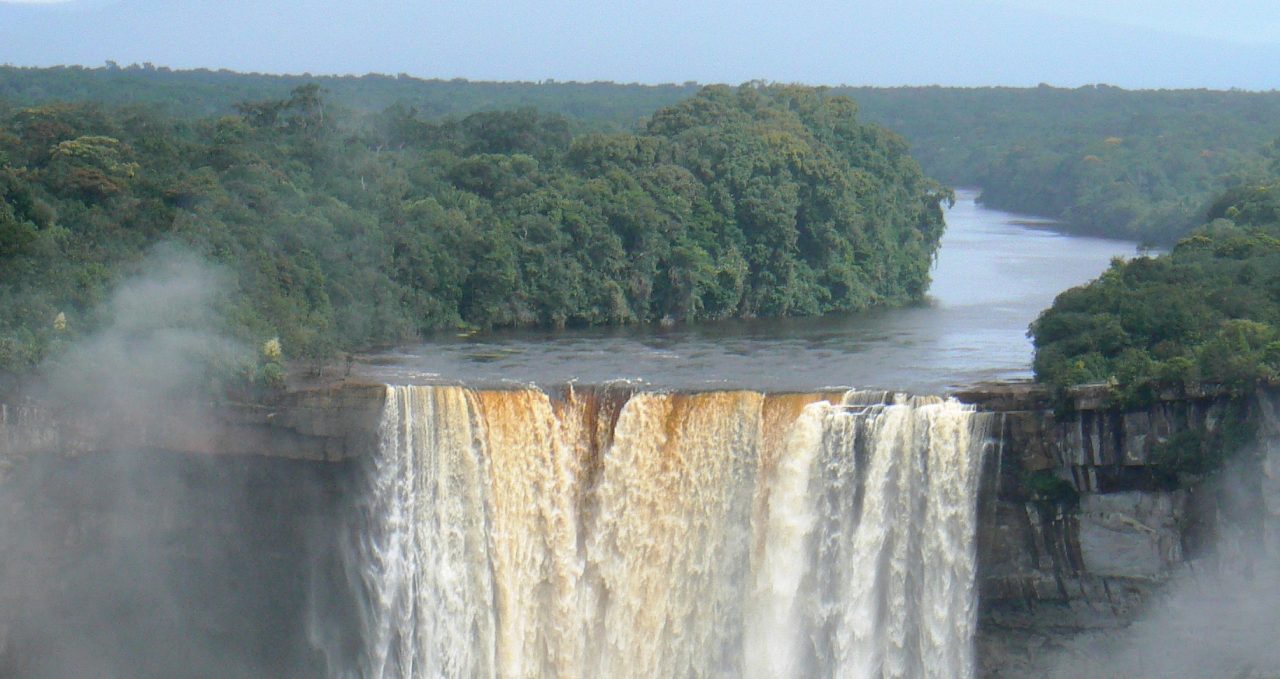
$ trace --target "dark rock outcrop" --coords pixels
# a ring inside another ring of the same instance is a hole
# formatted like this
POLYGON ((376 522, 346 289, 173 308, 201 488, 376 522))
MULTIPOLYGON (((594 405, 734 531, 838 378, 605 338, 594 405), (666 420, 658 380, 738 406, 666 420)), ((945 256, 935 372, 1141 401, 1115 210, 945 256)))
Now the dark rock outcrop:
MULTIPOLYGON (((1053 411, 1047 392, 1033 385, 985 385, 956 394, 957 398, 998 414, 1001 424, 995 459, 987 459, 980 499, 979 558, 980 622, 978 644, 981 675, 1006 677, 1043 676, 1039 661, 1073 639, 1130 625, 1166 583, 1213 553, 1221 528, 1223 505, 1231 501, 1214 474, 1181 479, 1156 463, 1159 449, 1179 434, 1210 435, 1235 413, 1246 412, 1255 419, 1274 396, 1265 391, 1239 398, 1211 388, 1164 395, 1154 404, 1131 409, 1109 406, 1104 387, 1083 388, 1071 394, 1070 408, 1053 411)), ((1246 450, 1240 463, 1261 473, 1262 458, 1246 450)))

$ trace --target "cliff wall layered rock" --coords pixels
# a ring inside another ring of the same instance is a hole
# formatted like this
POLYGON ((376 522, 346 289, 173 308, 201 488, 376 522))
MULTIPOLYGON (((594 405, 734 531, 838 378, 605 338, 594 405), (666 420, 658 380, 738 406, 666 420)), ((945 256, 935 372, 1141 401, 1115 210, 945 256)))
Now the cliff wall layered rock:
POLYGON ((1171 471, 1169 447, 1186 441, 1203 442, 1203 454, 1219 454, 1229 428, 1275 422, 1274 389, 1238 396, 1205 390, 1166 395, 1152 404, 1130 408, 1109 406, 1103 388, 1078 390, 1066 407, 1052 408, 1048 394, 1033 385, 988 385, 957 394, 958 398, 999 414, 1002 424, 996 456, 987 460, 980 499, 980 525, 978 538, 980 605, 979 659, 983 675, 1004 677, 1043 676, 1040 661, 1080 639, 1129 626, 1159 595, 1167 583, 1192 569, 1214 567, 1226 532, 1236 530, 1238 520, 1227 515, 1280 518, 1274 506, 1280 496, 1261 486, 1278 482, 1265 446, 1246 442, 1230 461, 1231 476, 1211 469, 1195 475, 1171 471))

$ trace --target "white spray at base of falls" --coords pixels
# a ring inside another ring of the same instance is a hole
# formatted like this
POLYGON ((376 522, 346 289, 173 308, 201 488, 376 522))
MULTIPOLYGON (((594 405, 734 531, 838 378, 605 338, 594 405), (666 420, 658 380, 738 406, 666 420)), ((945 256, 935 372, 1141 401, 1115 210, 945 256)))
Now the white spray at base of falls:
POLYGON ((380 451, 368 475, 363 508, 369 524, 349 558, 359 573, 364 609, 359 667, 350 673, 365 677, 971 677, 976 605, 974 588, 977 485, 988 417, 950 400, 862 393, 768 395, 743 390, 686 394, 571 389, 556 399, 537 389, 479 391, 441 387, 388 387, 380 451))

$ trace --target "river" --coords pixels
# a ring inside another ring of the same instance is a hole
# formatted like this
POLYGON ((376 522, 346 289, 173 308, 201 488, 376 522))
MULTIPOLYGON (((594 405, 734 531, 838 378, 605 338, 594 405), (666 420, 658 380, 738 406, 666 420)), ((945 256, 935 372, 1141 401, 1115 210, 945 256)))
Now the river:
POLYGON ((907 308, 809 318, 741 320, 660 327, 601 328, 553 331, 501 331, 465 337, 445 336, 414 347, 360 357, 359 374, 370 379, 398 383, 536 384, 597 383, 627 379, 655 389, 697 389, 742 387, 763 390, 809 390, 827 387, 876 388, 935 394, 980 381, 1030 378, 1032 347, 1026 328, 1059 292, 1089 281, 1105 270, 1112 258, 1133 256, 1138 250, 1133 242, 1065 235, 1054 231, 1050 221, 985 208, 976 201, 977 191, 961 190, 946 214, 947 228, 934 268, 929 298, 925 303, 907 308))

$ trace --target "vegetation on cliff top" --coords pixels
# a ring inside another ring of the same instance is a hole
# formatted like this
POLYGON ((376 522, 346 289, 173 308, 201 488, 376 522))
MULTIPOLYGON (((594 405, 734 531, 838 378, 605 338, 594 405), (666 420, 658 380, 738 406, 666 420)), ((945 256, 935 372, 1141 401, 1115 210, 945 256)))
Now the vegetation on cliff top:
POLYGON ((1117 388, 1117 398, 1134 403, 1151 399, 1160 388, 1210 382, 1234 390, 1249 389, 1260 381, 1280 381, 1280 162, 1271 180, 1227 191, 1214 201, 1207 215, 1208 222, 1165 255, 1116 262, 1095 282, 1062 293, 1031 327, 1036 349, 1035 372, 1038 379, 1062 387, 1084 383, 1112 382, 1117 388))
POLYGON ((15 374, 26 371, 64 343, 104 322, 93 311, 122 276, 137 270, 156 242, 176 243, 226 268, 234 288, 222 303, 236 333, 254 345, 278 336, 287 357, 323 359, 340 349, 406 341, 440 328, 535 325, 583 325, 752 316, 806 315, 903 303, 921 298, 943 225, 940 203, 950 195, 922 175, 900 137, 858 120, 852 100, 804 87, 712 87, 658 112, 635 133, 575 133, 568 119, 524 109, 433 120, 404 105, 362 116, 328 102, 318 87, 306 84, 285 98, 242 102, 234 114, 213 118, 175 118, 148 108, 109 108, 87 103, 0 108, 0 367, 15 374))

